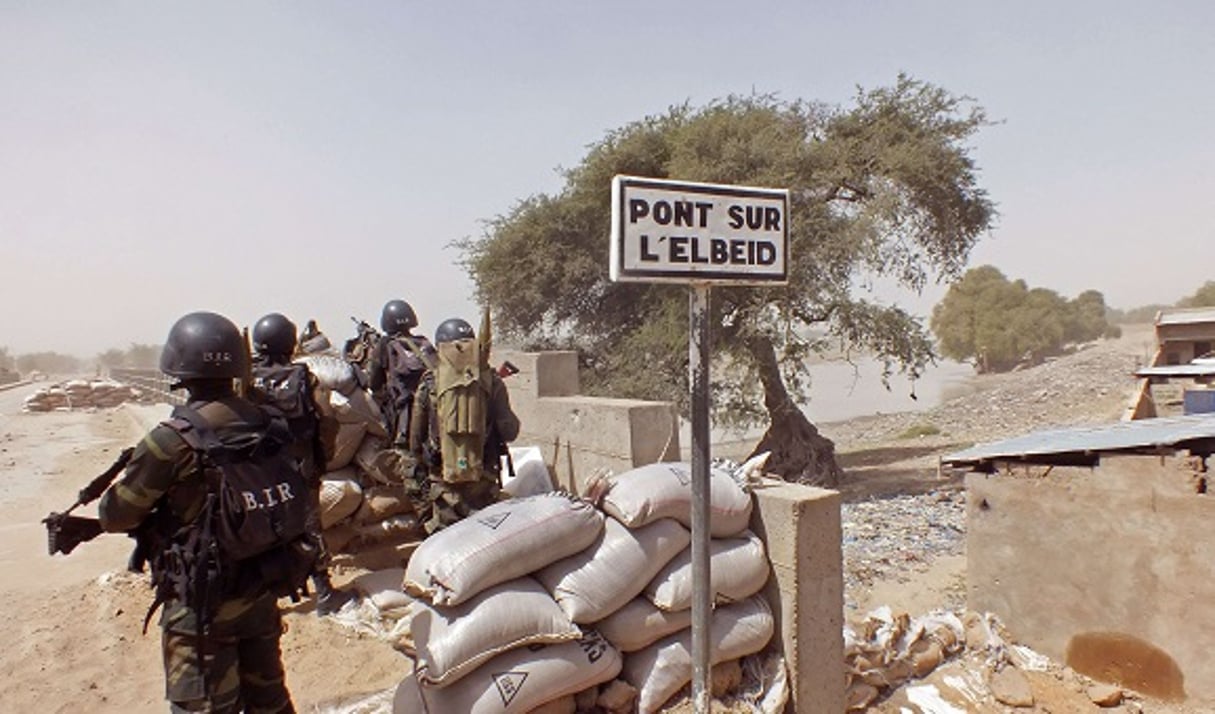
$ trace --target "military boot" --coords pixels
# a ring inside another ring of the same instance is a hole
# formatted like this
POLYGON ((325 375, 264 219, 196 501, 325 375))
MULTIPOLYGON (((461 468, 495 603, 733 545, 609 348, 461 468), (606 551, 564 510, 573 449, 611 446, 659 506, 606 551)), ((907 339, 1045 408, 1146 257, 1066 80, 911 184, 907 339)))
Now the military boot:
POLYGON ((311 578, 316 594, 315 600, 316 606, 315 610, 318 617, 323 617, 337 612, 347 603, 357 598, 357 593, 334 588, 327 573, 316 573, 311 578))

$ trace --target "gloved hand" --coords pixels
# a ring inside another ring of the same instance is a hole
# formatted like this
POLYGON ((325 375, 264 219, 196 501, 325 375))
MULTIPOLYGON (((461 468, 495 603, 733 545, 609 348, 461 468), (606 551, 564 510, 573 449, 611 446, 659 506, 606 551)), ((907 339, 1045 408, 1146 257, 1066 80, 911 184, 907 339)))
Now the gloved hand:
POLYGON ((53 512, 41 521, 47 526, 48 534, 48 551, 50 555, 60 552, 67 555, 79 544, 95 538, 103 532, 98 519, 55 513, 53 512))

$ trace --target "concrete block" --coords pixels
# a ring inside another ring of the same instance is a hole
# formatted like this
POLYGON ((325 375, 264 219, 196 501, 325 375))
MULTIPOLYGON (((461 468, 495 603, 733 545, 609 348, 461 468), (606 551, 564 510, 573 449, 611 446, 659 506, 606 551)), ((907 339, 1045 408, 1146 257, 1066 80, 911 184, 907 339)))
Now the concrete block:
POLYGON ((580 389, 577 352, 573 351, 525 352, 504 351, 493 355, 494 365, 501 361, 508 360, 518 368, 519 372, 506 379, 513 398, 518 397, 525 400, 541 398, 578 395, 580 389))
POLYGON ((751 528, 766 544, 773 573, 763 592, 774 611, 779 642, 790 674, 791 698, 787 711, 802 714, 837 714, 845 710, 845 681, 843 643, 843 597, 841 503, 838 492, 766 478, 755 490, 756 506, 752 516, 751 528))
POLYGON ((677 416, 672 403, 573 396, 541 398, 533 400, 521 399, 515 408, 521 422, 521 432, 516 445, 537 445, 562 487, 583 494, 587 483, 594 474, 605 470, 618 473, 645 464, 679 459, 679 437, 677 416))

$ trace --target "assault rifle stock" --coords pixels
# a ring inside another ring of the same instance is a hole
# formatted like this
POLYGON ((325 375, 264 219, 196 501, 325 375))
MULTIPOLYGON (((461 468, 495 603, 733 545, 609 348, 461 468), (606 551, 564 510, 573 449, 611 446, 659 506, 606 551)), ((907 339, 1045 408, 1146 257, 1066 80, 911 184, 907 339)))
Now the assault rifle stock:
POLYGON ((46 525, 48 533, 48 554, 53 556, 57 552, 68 555, 81 543, 91 540, 103 532, 98 519, 70 515, 74 509, 98 499, 125 468, 133 456, 134 447, 127 447, 120 454, 113 464, 79 491, 76 501, 64 513, 52 512, 41 521, 46 525))

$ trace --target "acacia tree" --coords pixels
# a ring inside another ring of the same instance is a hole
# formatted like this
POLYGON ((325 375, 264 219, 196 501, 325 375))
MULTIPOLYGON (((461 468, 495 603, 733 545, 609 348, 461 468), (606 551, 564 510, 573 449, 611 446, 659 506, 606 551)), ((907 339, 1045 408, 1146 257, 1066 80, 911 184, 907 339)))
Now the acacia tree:
POLYGON ((699 108, 683 105, 612 131, 590 148, 578 165, 563 172, 566 184, 557 195, 533 195, 489 223, 480 238, 457 242, 481 303, 494 309, 495 329, 529 347, 573 346, 580 351, 587 388, 620 396, 670 399, 687 409, 688 290, 680 286, 609 282, 610 183, 615 174, 715 183, 780 187, 790 189, 788 286, 714 288, 711 294, 712 350, 725 369, 714 369, 714 414, 719 425, 769 424, 755 451, 772 451, 767 468, 790 479, 834 485, 840 477, 831 442, 821 437, 800 409, 810 390, 806 358, 829 345, 867 351, 884 362, 884 378, 898 370, 917 376, 934 354, 922 322, 900 308, 875 301, 866 287, 883 278, 919 292, 930 279, 956 278, 977 238, 992 222, 995 208, 979 185, 967 141, 986 122, 984 112, 969 99, 902 75, 892 87, 859 92, 849 109, 767 96, 730 97, 699 108))
POLYGON ((1120 331, 1108 325, 1103 294, 1094 290, 1086 290, 1071 302, 1047 288, 1028 288, 1024 280, 1009 281, 996 267, 985 265, 968 270, 962 278, 951 286, 944 298, 933 309, 930 326, 938 338, 940 351, 944 356, 959 360, 973 360, 978 372, 1005 371, 1024 363, 1038 363, 1050 356, 1060 354, 1068 345, 1092 340, 1105 336, 1116 336, 1120 331))

